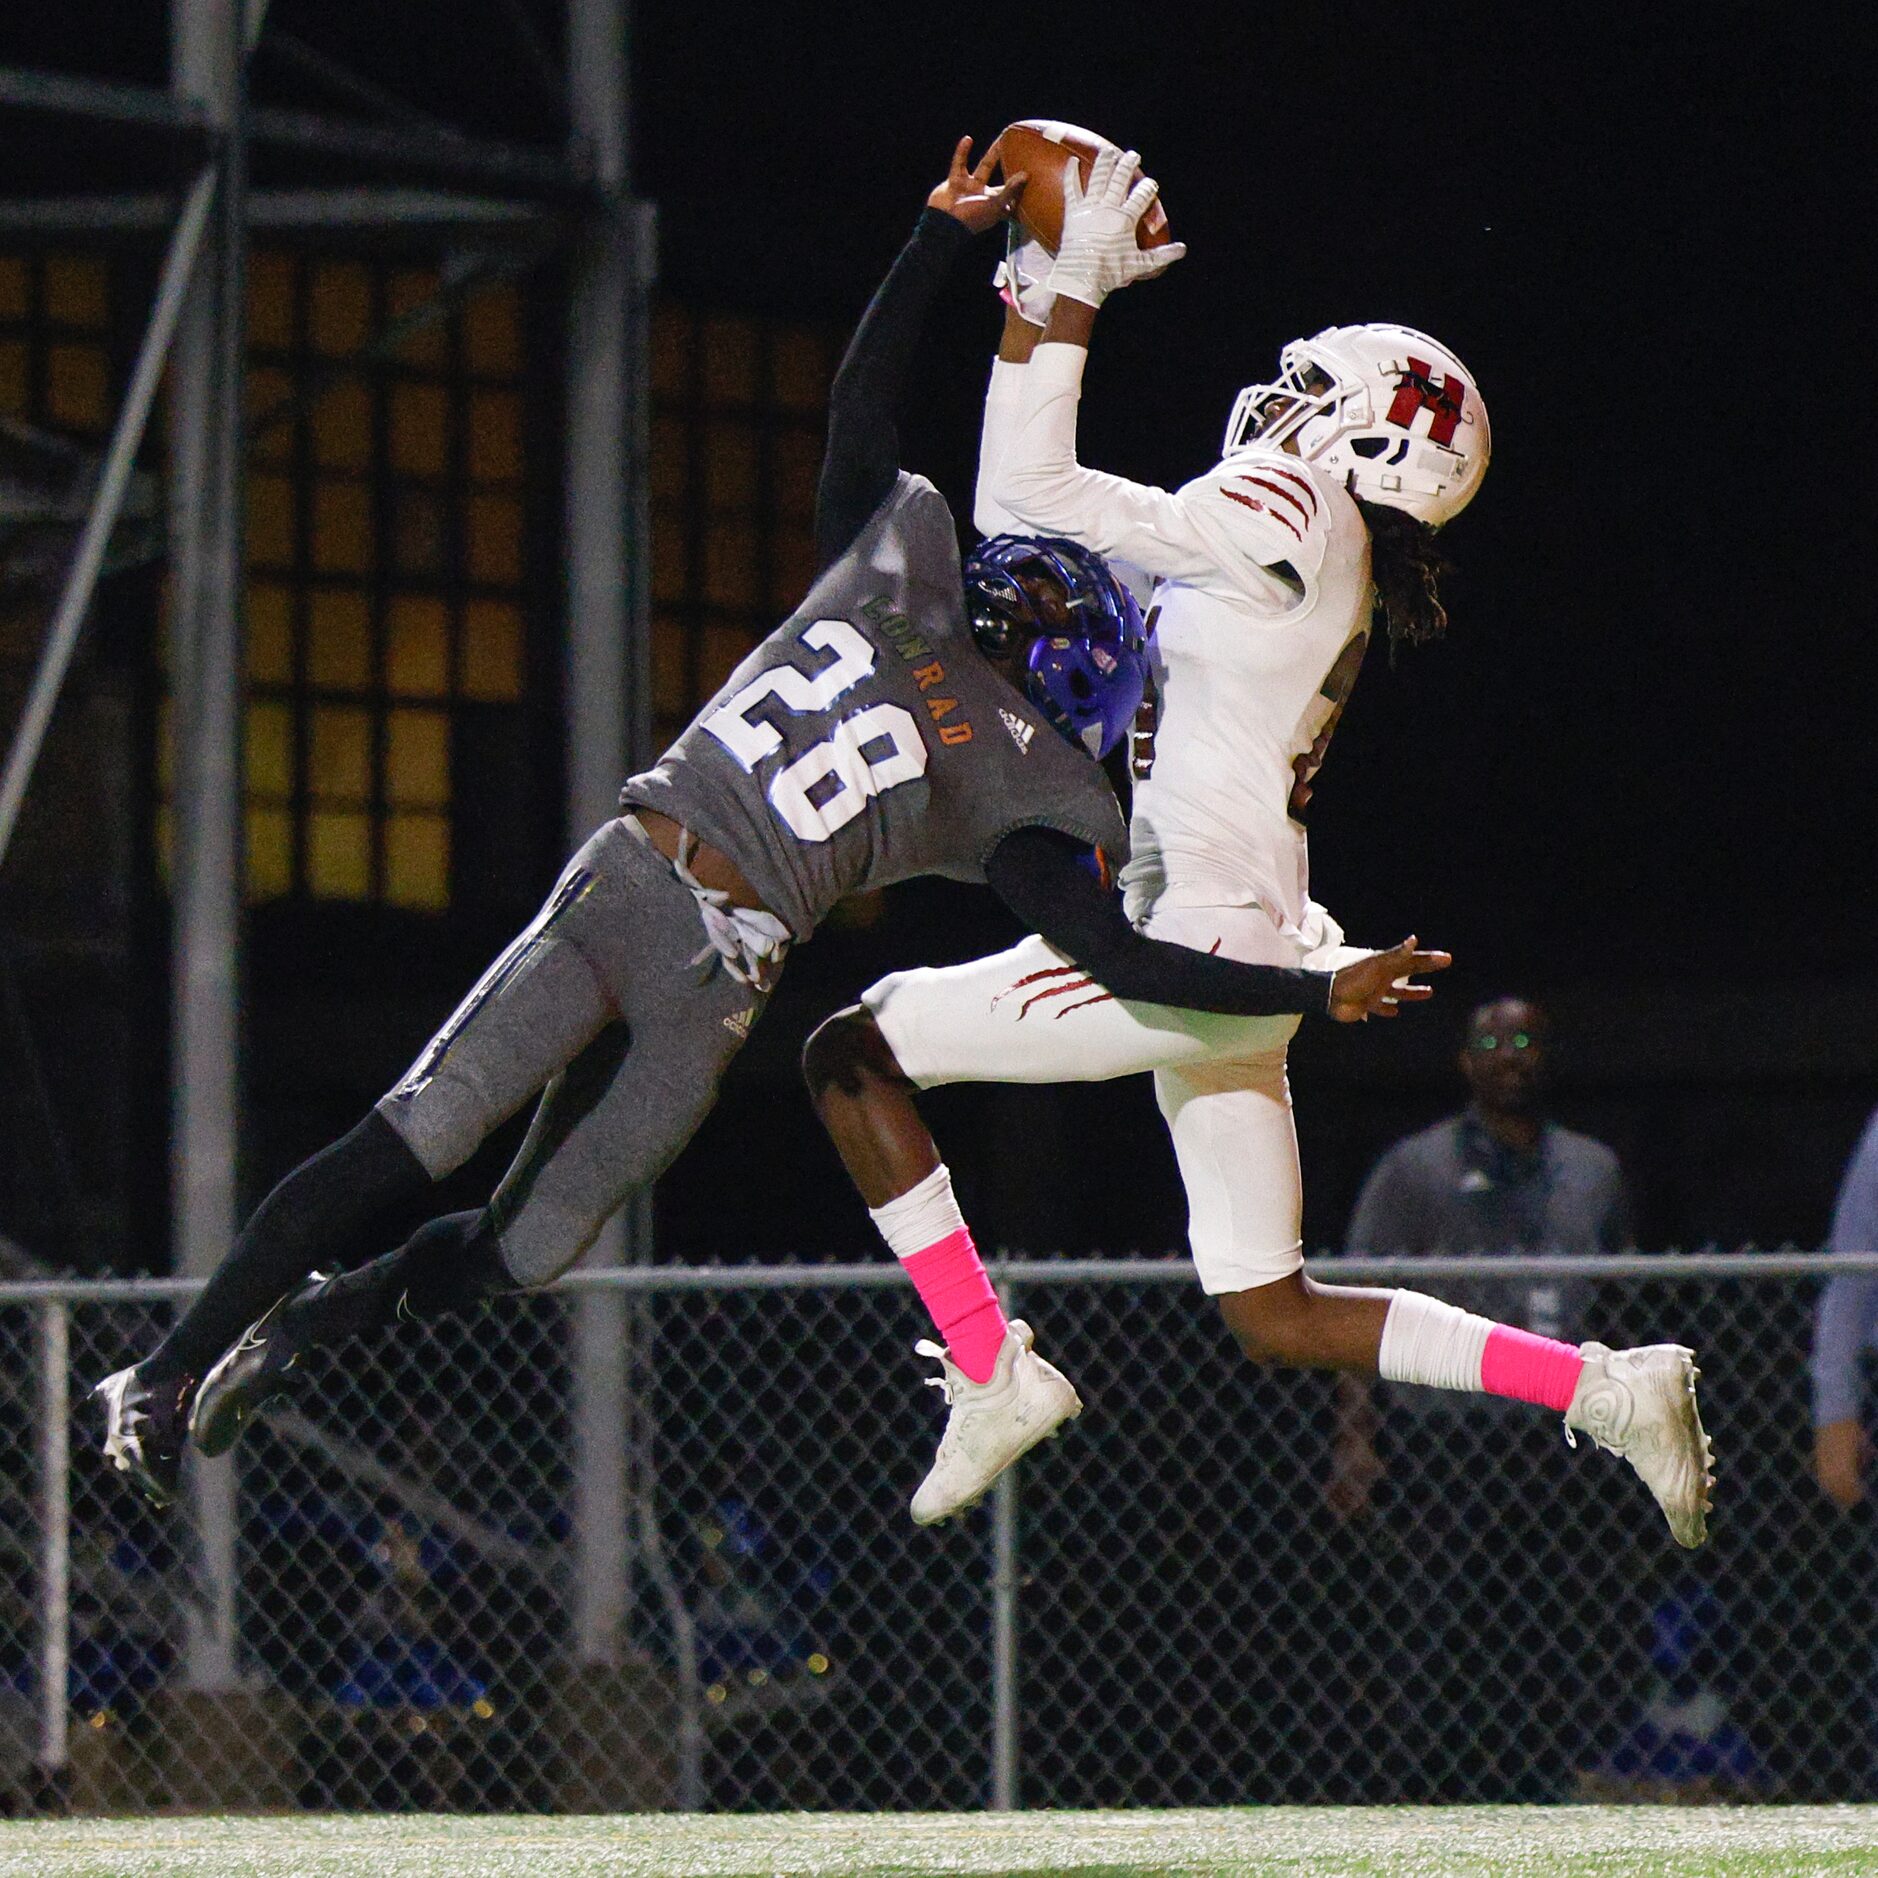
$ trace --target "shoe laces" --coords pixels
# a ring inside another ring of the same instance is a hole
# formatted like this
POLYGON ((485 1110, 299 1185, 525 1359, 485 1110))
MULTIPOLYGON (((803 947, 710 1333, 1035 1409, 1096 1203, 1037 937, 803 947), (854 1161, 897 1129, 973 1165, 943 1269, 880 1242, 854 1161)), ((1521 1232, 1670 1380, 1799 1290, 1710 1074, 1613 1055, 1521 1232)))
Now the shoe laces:
POLYGON ((940 1375, 923 1378, 924 1385, 939 1389, 947 1406, 951 1407, 955 1400, 951 1379, 947 1372, 951 1366, 946 1348, 930 1338, 921 1338, 914 1346, 916 1355, 939 1360, 943 1366, 940 1375))

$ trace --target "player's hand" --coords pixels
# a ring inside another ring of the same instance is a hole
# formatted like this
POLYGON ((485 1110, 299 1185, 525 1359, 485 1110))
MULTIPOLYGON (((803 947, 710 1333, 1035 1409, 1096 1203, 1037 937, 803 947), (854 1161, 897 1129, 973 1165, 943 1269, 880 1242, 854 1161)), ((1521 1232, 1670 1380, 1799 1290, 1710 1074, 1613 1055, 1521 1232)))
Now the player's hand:
POLYGON ((1064 211, 1063 232, 1056 260, 1047 284, 1052 292, 1096 308, 1111 291, 1162 272, 1186 254, 1185 244, 1172 242, 1145 251, 1137 245, 1136 227, 1158 196, 1158 182, 1145 177, 1131 187, 1129 180, 1139 166, 1138 152, 1105 149, 1095 157, 1087 186, 1082 182, 1079 162, 1067 163, 1063 181, 1064 211))
POLYGON ((1347 1023, 1366 1021, 1370 1016, 1396 1017, 1401 1004, 1431 999, 1434 987, 1413 981, 1415 976, 1448 969, 1453 957, 1445 952, 1418 950, 1418 939, 1412 935, 1393 948, 1368 956, 1334 973, 1328 1013, 1337 1021, 1347 1023))
POLYGON ((954 150, 947 178, 930 193, 926 206, 953 216, 975 234, 984 232, 1009 215, 1028 177, 1022 170, 996 186, 989 180, 997 159, 996 141, 974 168, 970 159, 972 138, 962 136, 954 150))
POLYGON ((1821 1425, 1815 1433, 1815 1472, 1822 1491, 1842 1510, 1850 1510, 1862 1502, 1865 1496, 1864 1476, 1867 1453, 1867 1443, 1859 1420, 1849 1418, 1821 1425))

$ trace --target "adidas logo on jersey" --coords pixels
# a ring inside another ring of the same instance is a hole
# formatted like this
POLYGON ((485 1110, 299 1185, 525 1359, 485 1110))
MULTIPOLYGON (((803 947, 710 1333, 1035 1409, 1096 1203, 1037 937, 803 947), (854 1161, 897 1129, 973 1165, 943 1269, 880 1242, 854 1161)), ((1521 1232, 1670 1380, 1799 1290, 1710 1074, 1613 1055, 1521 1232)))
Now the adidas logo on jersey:
POLYGON ((753 1007, 724 1018, 722 1022, 725 1029, 741 1039, 747 1039, 756 1013, 753 1007))
POLYGON ((1036 727, 1008 709, 1000 707, 999 714, 1001 719, 1020 751, 1027 754, 1036 727))

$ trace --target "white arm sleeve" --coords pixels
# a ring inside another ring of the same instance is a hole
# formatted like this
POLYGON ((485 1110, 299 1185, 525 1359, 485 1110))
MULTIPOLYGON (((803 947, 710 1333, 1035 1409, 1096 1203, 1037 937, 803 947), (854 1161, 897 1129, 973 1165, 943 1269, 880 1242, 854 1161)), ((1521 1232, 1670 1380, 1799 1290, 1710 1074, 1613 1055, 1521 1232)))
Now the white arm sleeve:
POLYGON ((1322 502, 1302 472, 1235 457, 1173 492, 1084 467, 1075 458, 1076 420, 1086 351, 1077 345, 1041 343, 1021 373, 1012 413, 998 416, 999 432, 1010 429, 995 457, 980 459, 979 498, 1030 531, 1068 536, 1113 559, 1132 563, 1152 575, 1272 605, 1289 605, 1293 597, 1267 569, 1286 562, 1301 578, 1313 575, 1322 559, 1326 522, 1322 502))
POLYGON ((992 493, 998 469, 1017 426, 1026 368, 1024 364, 994 358, 984 406, 973 517, 976 528, 985 536, 1024 532, 1024 523, 999 504, 992 493))

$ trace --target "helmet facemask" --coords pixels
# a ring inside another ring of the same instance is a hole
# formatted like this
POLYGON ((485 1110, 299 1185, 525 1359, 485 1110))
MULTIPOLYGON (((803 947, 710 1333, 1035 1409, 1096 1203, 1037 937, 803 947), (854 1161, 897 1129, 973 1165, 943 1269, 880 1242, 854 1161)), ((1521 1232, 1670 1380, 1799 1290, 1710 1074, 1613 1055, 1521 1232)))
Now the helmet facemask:
POLYGON ((1114 748, 1131 726, 1146 681, 1145 632, 1136 602, 1099 554, 1059 538, 999 536, 980 543, 967 557, 964 568, 967 608, 975 642, 988 657, 1022 660, 1023 672, 1016 680, 1035 707, 1064 738, 1098 759, 1114 748))
POLYGON ((1470 501, 1486 468, 1491 443, 1486 412, 1469 374, 1453 355, 1427 336, 1401 326, 1377 325, 1328 329, 1309 340, 1292 341, 1281 354, 1279 379, 1242 389, 1229 416, 1223 452, 1227 458, 1250 448, 1285 448, 1343 480, 1359 499, 1400 509, 1435 527, 1452 518, 1470 501))

